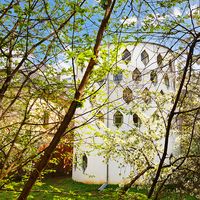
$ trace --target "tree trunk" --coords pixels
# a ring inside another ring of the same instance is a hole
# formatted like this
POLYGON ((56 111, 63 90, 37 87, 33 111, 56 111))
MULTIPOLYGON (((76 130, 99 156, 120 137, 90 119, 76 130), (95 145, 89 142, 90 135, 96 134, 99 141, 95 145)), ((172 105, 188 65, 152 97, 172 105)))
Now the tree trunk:
POLYGON ((124 185, 124 186, 119 193, 119 195, 118 200, 123 200, 123 197, 125 194, 132 186, 141 176, 145 174, 148 170, 153 169, 153 167, 151 166, 147 166, 147 167, 135 176, 128 184, 124 185))
MULTIPOLYGON (((40 174, 47 164, 52 154, 66 130, 76 110, 78 101, 81 100, 85 87, 87 84, 91 73, 93 68, 96 63, 96 62, 92 57, 89 62, 85 73, 83 77, 79 87, 75 94, 74 99, 71 104, 66 115, 65 116, 62 122, 55 135, 47 149, 44 151, 44 155, 42 156, 40 160, 37 164, 36 167, 31 174, 20 195, 17 200, 26 200, 32 188, 40 174)), ((94 48, 94 57, 98 58, 98 55, 100 44, 102 40, 103 34, 108 23, 111 14, 114 7, 115 3, 116 0, 110 1, 112 0, 108 0, 108 4, 106 7, 104 17, 102 20, 96 39, 96 42, 94 48)))
POLYGON ((200 34, 198 34, 196 38, 195 37, 189 49, 189 53, 188 54, 186 63, 184 69, 183 74, 179 88, 177 94, 175 101, 175 102, 169 115, 167 126, 166 128, 165 141, 163 154, 160 161, 156 174, 150 189, 148 194, 148 198, 151 198, 153 194, 159 178, 165 159, 167 155, 169 139, 171 126, 172 121, 175 114, 175 111, 177 107, 185 81, 188 70, 191 66, 192 64, 192 60, 195 47, 198 40, 198 37, 200 37, 200 34))

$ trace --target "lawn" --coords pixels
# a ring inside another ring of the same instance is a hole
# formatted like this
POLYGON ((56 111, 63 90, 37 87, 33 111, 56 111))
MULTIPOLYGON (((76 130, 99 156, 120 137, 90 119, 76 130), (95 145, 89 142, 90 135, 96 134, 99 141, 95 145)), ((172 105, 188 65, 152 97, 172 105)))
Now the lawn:
MULTIPOLYGON (((112 200, 116 199, 116 190, 117 186, 113 185, 109 185, 108 188, 101 192, 97 189, 101 186, 99 185, 91 185, 83 184, 75 182, 68 178, 48 178, 40 182, 39 182, 36 187, 35 185, 31 193, 28 198, 30 200, 32 199, 37 200, 93 200, 112 200)), ((19 194, 20 191, 19 184, 13 185, 7 188, 8 189, 12 190, 14 189, 16 191, 12 191, 0 190, 0 199, 5 200, 9 200, 16 199, 19 194)), ((162 200, 179 200, 177 199, 183 200, 181 199, 190 200, 194 200, 197 198, 191 197, 181 197, 180 199, 180 195, 172 194, 174 195, 167 194, 165 198, 162 198, 162 200)), ((132 188, 130 193, 129 194, 137 193, 141 196, 145 191, 145 189, 132 188)), ((131 199, 136 200, 137 198, 128 196, 126 199, 131 199)), ((142 200, 146 198, 140 197, 138 200, 142 200)))

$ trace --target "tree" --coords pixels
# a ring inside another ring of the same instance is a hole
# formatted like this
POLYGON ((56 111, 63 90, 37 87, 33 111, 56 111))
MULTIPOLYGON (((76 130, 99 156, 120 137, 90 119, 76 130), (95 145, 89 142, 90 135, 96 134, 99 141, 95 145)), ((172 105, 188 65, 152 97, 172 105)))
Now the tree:
MULTIPOLYGON (((50 139, 49 133, 54 133, 58 125, 68 106, 72 94, 66 94, 66 84, 70 83, 67 81, 59 81, 57 78, 58 73, 55 68, 57 58, 63 54, 62 49, 67 47, 67 43, 61 47, 60 38, 66 30, 65 26, 72 18, 76 12, 72 2, 67 3, 68 7, 62 2, 55 6, 47 2, 31 1, 9 1, 1 4, 1 14, 0 18, 1 22, 0 44, 1 56, 1 70, 0 99, 1 111, 0 122, 2 132, 0 154, 1 168, 0 175, 1 179, 5 179, 8 175, 10 176, 23 168, 30 169, 31 165, 26 165, 39 157, 38 149, 42 141, 48 143, 50 139), (60 17, 65 14, 65 18, 60 17), (50 117, 50 122, 47 121, 50 117)), ((81 10, 84 1, 79 4, 81 10)), ((68 74, 68 70, 62 73, 68 74)))
MULTIPOLYGON (((30 114, 30 104, 39 96, 45 97, 45 91, 51 91, 52 87, 56 90, 61 89, 60 93, 55 95, 57 99, 63 94, 66 84, 59 83, 55 80, 49 83, 49 77, 43 73, 42 67, 50 68, 55 66, 61 60, 67 63, 68 69, 66 74, 73 77, 71 92, 65 95, 69 104, 65 106, 66 113, 57 113, 61 117, 61 121, 55 123, 54 131, 55 135, 50 144, 44 151, 35 169, 32 173, 19 199, 25 199, 34 183, 50 158, 52 153, 63 136, 67 134, 72 130, 79 127, 70 128, 67 126, 74 117, 75 110, 84 104, 84 99, 94 95, 97 91, 91 91, 91 86, 95 79, 100 81, 103 74, 107 74, 112 68, 115 73, 121 72, 118 67, 114 67, 118 61, 118 51, 123 41, 129 39, 134 39, 136 43, 141 41, 145 38, 147 40, 152 39, 169 47, 173 50, 181 48, 177 54, 174 61, 180 58, 183 53, 188 52, 187 58, 183 58, 185 64, 182 77, 174 105, 167 120, 165 140, 165 147, 163 151, 163 155, 156 173, 149 195, 151 198, 160 177, 163 172, 163 166, 166 158, 168 142, 172 124, 178 108, 182 89, 185 84, 186 76, 190 73, 193 62, 194 54, 196 55, 196 62, 200 58, 196 53, 198 49, 199 39, 198 8, 192 8, 193 1, 187 1, 181 0, 173 1, 157 2, 146 1, 142 2, 138 1, 117 2, 108 0, 92 4, 83 0, 79 2, 58 0, 54 3, 43 0, 44 1, 12 1, 1 5, 0 26, 1 31, 0 38, 1 61, 3 73, 0 91, 1 113, 1 121, 13 109, 20 105, 20 100, 23 96, 28 86, 31 88, 35 87, 33 98, 28 91, 25 100, 27 107, 20 111, 22 116, 17 128, 12 124, 7 124, 16 130, 9 141, 9 148, 16 144, 15 138, 19 139, 22 134, 22 128, 27 119, 27 113, 30 114), (100 46, 103 39, 104 32, 106 35, 105 43, 109 40, 116 45, 112 59, 115 64, 111 67, 106 64, 106 53, 101 53, 102 57, 98 59, 100 46), (178 4, 186 8, 182 16, 178 13, 171 15, 172 8, 178 4), (83 78, 79 81, 75 67, 76 64, 85 71, 83 78), (104 60, 105 66, 104 70, 94 70, 100 59, 104 60), (42 79, 33 78, 38 72, 42 73, 42 79), (20 84, 17 90, 13 88, 15 81, 20 84), (25 79, 22 83, 18 80, 22 73, 25 79), (12 97, 8 96, 10 91, 14 91, 12 97), (92 46, 95 37, 94 48, 92 46), (26 74, 24 68, 28 70, 26 74), (40 92, 41 87, 44 91, 40 92), (56 85, 50 83, 56 83, 56 85)), ((124 52, 124 62, 129 63, 129 57, 125 56, 126 52, 124 52)), ((145 169, 150 170, 149 166, 143 168, 140 174, 146 173, 145 169)), ((144 54, 144 62, 149 58, 144 54)), ((11 155, 8 149, 6 157, 11 155)), ((31 143, 27 142, 25 148, 31 143)), ((8 132, 4 131, 7 137, 8 132)), ((165 184, 165 179, 161 181, 165 184)), ((49 97, 46 99, 48 104, 49 97)), ((3 128, 6 130, 7 126, 3 128)))
MULTIPOLYGON (((78 101, 80 100, 82 96, 87 83, 89 78, 89 76, 96 62, 94 57, 92 57, 89 62, 86 71, 82 80, 75 94, 74 99, 70 105, 68 111, 60 125, 54 137, 48 147, 44 152, 44 154, 39 162, 38 162, 36 167, 34 171, 32 172, 28 181, 25 185, 22 192, 19 197, 18 199, 26 199, 33 185, 44 168, 48 162, 52 153, 58 144, 67 127, 68 127, 76 110, 78 101)), ((108 1, 108 5, 107 3, 105 10, 105 13, 98 31, 96 41, 93 52, 95 57, 98 57, 98 53, 100 44, 105 30, 109 20, 111 14, 115 4, 115 1, 108 1)))
POLYGON ((199 147, 198 143, 199 139, 199 107, 195 107, 198 105, 198 97, 199 99, 198 93, 199 89, 198 84, 199 78, 199 74, 196 69, 195 63, 190 73, 186 79, 191 84, 187 84, 182 93, 180 100, 180 110, 176 112, 176 118, 178 122, 178 126, 180 130, 180 141, 181 147, 179 164, 173 174, 168 177, 173 184, 176 184, 178 189, 183 193, 189 193, 197 196, 198 198, 199 192, 197 188, 199 173, 198 166, 199 166, 198 162, 199 158, 199 147))
MULTIPOLYGON (((171 130, 171 126, 173 122, 173 118, 180 112, 176 111, 182 109, 182 104, 178 103, 181 102, 181 95, 183 87, 191 84, 189 79, 185 78, 191 75, 191 70, 199 58, 200 57, 195 55, 198 50, 199 46, 199 26, 197 22, 197 18, 198 8, 191 8, 191 2, 186 3, 182 2, 188 9, 185 16, 183 18, 180 16, 176 19, 169 20, 169 18, 164 22, 164 26, 158 26, 158 28, 164 28, 165 33, 163 39, 163 41, 167 39, 171 39, 177 41, 172 45, 177 44, 181 51, 177 53, 177 58, 182 57, 184 63, 182 68, 183 72, 181 78, 180 78, 177 86, 178 88, 174 104, 172 109, 169 115, 166 120, 167 126, 166 125, 165 145, 162 157, 150 190, 148 195, 149 199, 152 195, 158 183, 158 180, 162 182, 154 198, 158 198, 158 194, 160 190, 166 182, 171 173, 169 173, 166 179, 162 180, 161 177, 161 173, 163 173, 163 168, 165 168, 164 163, 166 159, 168 148, 169 137, 171 130), (186 28, 185 24, 189 25, 188 23, 188 19, 192 21, 190 28, 186 28), (171 22, 172 26, 170 24, 166 29, 166 22, 168 25, 168 22, 171 22), (187 56, 184 57, 185 52, 187 52, 187 56), (175 36, 177 32, 177 37, 175 36)), ((183 164, 185 159, 188 155, 188 153, 182 157, 175 159, 171 166, 176 167, 177 171, 182 164, 183 164), (177 162, 180 161, 182 162, 177 162)), ((160 5, 161 7, 165 6, 169 3, 173 3, 168 1, 165 5, 160 5)), ((193 130, 187 133, 193 136, 193 130)), ((160 33, 152 32, 159 37, 160 33)), ((159 15, 163 17, 167 15, 165 15, 159 15)), ((194 120, 194 124, 198 121, 194 120)), ((198 105, 197 108, 198 111, 198 105)))
MULTIPOLYGON (((171 6, 175 6, 177 2, 168 1, 165 3, 159 3, 159 1, 157 6, 160 6, 160 10, 153 7, 148 6, 144 8, 145 12, 147 8, 158 11, 159 13, 150 14, 144 21, 144 25, 140 31, 138 31, 143 37, 148 34, 147 38, 156 37, 162 39, 165 44, 170 47, 170 50, 176 49, 177 51, 175 57, 172 59, 178 63, 182 62, 183 66, 179 69, 183 71, 182 75, 178 82, 177 87, 177 93, 174 100, 174 103, 167 117, 166 115, 164 120, 166 124, 165 131, 165 144, 163 150, 162 149, 163 155, 161 156, 160 163, 158 169, 155 166, 155 176, 148 196, 151 197, 156 189, 156 186, 159 185, 158 189, 155 193, 155 198, 158 198, 159 192, 167 182, 167 180, 174 174, 164 169, 170 168, 174 171, 178 170, 183 163, 188 154, 181 156, 175 157, 172 155, 173 162, 169 164, 165 164, 167 157, 169 138, 172 131, 172 124, 174 124, 175 118, 179 112, 176 110, 182 109, 181 98, 181 94, 183 89, 186 85, 191 84, 187 77, 190 77, 191 71, 194 65, 198 61, 199 57, 196 53, 199 49, 199 26, 197 20, 198 7, 192 8, 192 2, 179 1, 183 7, 188 8, 184 12, 182 18, 179 13, 178 16, 172 16, 167 12, 171 12, 171 6), (187 22, 190 20, 192 23, 187 22), (172 169, 176 167, 176 170, 172 169), (172 45, 169 43, 172 42, 172 45), (178 47, 180 50, 178 51, 178 47)), ((148 166, 141 171, 140 176, 137 175, 130 183, 128 188, 142 175, 148 171, 154 169, 152 166, 148 166)), ((193 131, 191 129, 187 131, 190 136, 193 135, 193 131)), ((113 139, 112 141, 109 134, 110 144, 115 144, 113 139)), ((122 38, 124 33, 130 34, 134 32, 128 32, 122 31, 122 38)), ((133 150, 135 147, 135 142, 132 145, 133 150)), ((120 47, 116 45, 118 47, 116 51, 118 51, 120 47)), ((199 106, 194 109, 198 110, 199 106)), ((194 123, 198 122, 194 119, 194 123)), ((109 151, 111 149, 104 148, 109 151)), ((116 60, 115 64, 118 62, 116 60)), ((168 82, 166 78, 166 83, 168 82)), ((124 138, 121 140, 124 141, 124 138)), ((118 58, 117 56, 114 57, 118 58)))

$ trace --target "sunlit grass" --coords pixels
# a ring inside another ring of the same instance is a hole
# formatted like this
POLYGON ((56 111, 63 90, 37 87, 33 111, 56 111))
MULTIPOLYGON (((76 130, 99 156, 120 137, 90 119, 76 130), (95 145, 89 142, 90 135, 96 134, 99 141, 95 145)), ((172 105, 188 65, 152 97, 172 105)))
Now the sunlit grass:
MULTIPOLYGON (((101 200, 117 200, 117 194, 116 190, 118 185, 110 185, 102 192, 98 191, 99 185, 89 185, 75 182, 68 178, 47 178, 39 182, 34 186, 32 191, 28 198, 30 200, 32 199, 37 200, 101 200)), ((16 199, 20 192, 22 184, 20 183, 17 184, 12 182, 12 186, 7 188, 7 190, 11 190, 13 191, 0 190, 0 199, 5 200, 11 200, 16 199)), ((134 193, 140 193, 140 196, 143 196, 142 193, 144 194, 147 191, 145 189, 137 188, 132 188, 125 200, 134 199, 130 196, 134 193)), ((163 200, 176 200, 180 199, 180 195, 176 194, 167 194, 163 200)), ((195 198, 188 196, 189 197, 184 196, 183 199, 188 200, 195 200, 195 198)), ((146 198, 141 197, 139 198, 133 198, 136 200, 142 200, 146 198)))

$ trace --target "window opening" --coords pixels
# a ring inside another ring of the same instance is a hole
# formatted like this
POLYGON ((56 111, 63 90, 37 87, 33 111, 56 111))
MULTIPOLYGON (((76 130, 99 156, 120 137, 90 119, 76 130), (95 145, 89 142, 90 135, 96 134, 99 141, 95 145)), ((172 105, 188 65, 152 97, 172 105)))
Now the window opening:
POLYGON ((164 94, 164 93, 162 89, 160 92, 163 96, 164 94))
POLYGON ((167 74, 165 74, 164 77, 164 84, 165 84, 168 89, 169 87, 169 78, 167 74))
POLYGON ((145 103, 150 103, 151 101, 150 91, 146 88, 145 88, 142 93, 142 98, 145 103))
POLYGON ((143 62, 145 66, 149 63, 149 57, 148 53, 144 50, 141 54, 141 61, 143 62))
POLYGON ((163 59, 161 55, 162 54, 158 54, 157 59, 157 63, 159 67, 162 67, 163 59))
POLYGON ((113 75, 113 79, 116 84, 118 84, 122 81, 123 77, 123 76, 122 72, 117 73, 119 74, 113 75))
POLYGON ((88 159, 85 153, 84 154, 82 157, 82 166, 83 172, 84 174, 87 167, 88 163, 88 159))
POLYGON ((137 83, 141 81, 142 77, 141 78, 141 73, 137 68, 133 71, 132 76, 133 81, 137 82, 137 83))
POLYGON ((122 60, 126 62, 127 63, 131 61, 131 55, 130 50, 129 52, 126 48, 125 50, 122 54, 122 60))
POLYGON ((156 85, 158 81, 158 77, 156 71, 154 70, 152 70, 150 74, 150 79, 153 84, 156 85))
POLYGON ((133 95, 132 90, 128 87, 124 89, 123 92, 123 97, 124 101, 128 104, 133 100, 133 95))
POLYGON ((115 126, 119 128, 123 123, 123 116, 121 112, 119 111, 117 111, 114 115, 114 122, 115 126))
POLYGON ((140 127, 141 125, 141 120, 136 113, 135 115, 134 113, 133 117, 133 121, 136 127, 140 127))

